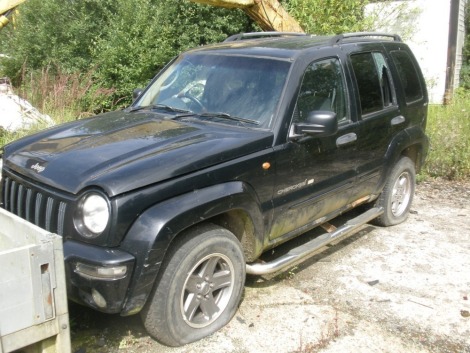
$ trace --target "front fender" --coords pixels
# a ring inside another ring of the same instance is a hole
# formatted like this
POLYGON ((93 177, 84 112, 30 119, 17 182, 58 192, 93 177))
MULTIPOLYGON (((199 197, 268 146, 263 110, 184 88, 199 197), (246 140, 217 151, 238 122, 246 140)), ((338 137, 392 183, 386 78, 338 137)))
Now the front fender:
MULTIPOLYGON (((120 315, 130 315, 140 311, 148 298, 164 256, 171 242, 177 234, 190 227, 216 216, 232 210, 242 210, 248 217, 254 229, 254 234, 260 236, 264 235, 263 224, 263 218, 257 197, 251 187, 242 182, 234 181, 193 191, 154 205, 138 217, 131 227, 122 243, 120 248, 135 256, 136 263, 126 302, 120 315)), ((256 239, 255 243, 260 243, 262 239, 256 239)))

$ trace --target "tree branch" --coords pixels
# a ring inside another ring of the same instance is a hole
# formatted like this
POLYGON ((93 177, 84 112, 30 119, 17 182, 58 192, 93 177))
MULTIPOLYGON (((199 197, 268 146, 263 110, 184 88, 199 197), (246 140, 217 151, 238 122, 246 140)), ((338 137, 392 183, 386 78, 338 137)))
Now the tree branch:
POLYGON ((193 2, 227 8, 240 8, 264 30, 270 31, 293 32, 298 32, 303 33, 304 31, 296 20, 290 16, 286 10, 281 5, 278 0, 189 0, 193 2))

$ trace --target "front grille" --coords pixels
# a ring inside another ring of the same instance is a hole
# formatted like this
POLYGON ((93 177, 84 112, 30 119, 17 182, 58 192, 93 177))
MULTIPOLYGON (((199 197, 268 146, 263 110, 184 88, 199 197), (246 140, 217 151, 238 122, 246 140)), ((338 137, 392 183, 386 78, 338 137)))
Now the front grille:
POLYGON ((3 207, 8 211, 46 230, 63 236, 64 232, 64 222, 67 208, 67 204, 64 200, 59 200, 52 196, 42 191, 26 185, 9 177, 4 176, 3 183, 2 197, 3 207))

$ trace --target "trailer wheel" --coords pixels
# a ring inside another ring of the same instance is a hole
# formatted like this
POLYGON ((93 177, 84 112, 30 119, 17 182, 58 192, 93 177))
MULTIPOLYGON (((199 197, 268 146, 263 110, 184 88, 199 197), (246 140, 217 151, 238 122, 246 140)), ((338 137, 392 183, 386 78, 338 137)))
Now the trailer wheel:
POLYGON ((384 189, 374 205, 384 208, 384 213, 374 221, 377 225, 386 226, 395 225, 401 223, 407 219, 412 202, 415 190, 416 179, 414 163, 407 157, 402 157, 393 168, 387 180, 384 189))
POLYGON ((150 335, 168 346, 178 346, 198 340, 215 332, 227 324, 234 315, 238 307, 243 291, 245 279, 245 260, 239 241, 232 233, 225 229, 211 225, 202 225, 181 236, 172 246, 168 259, 162 266, 161 271, 162 275, 158 279, 151 297, 141 313, 144 325, 150 335))

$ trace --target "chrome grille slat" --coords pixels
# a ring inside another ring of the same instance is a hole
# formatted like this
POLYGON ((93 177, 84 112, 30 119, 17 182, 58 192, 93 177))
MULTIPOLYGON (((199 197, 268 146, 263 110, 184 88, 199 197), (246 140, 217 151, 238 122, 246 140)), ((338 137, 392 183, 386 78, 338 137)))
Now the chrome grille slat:
POLYGON ((11 212, 16 214, 16 182, 14 181, 12 181, 10 188, 11 197, 10 198, 10 202, 11 212))
POLYGON ((48 197, 46 205, 46 210, 45 225, 45 229, 49 231, 51 231, 52 215, 53 213, 54 199, 50 197, 48 197))
POLYGON ((11 211, 10 206, 10 201, 9 203, 10 197, 10 186, 11 182, 9 178, 5 178, 4 187, 4 206, 6 210, 11 211))
POLYGON ((24 194, 25 188, 24 186, 20 184, 18 189, 17 200, 17 213, 19 217, 23 218, 24 210, 24 194))
POLYGON ((38 193, 36 196, 35 207, 34 211, 35 211, 34 219, 34 223, 39 226, 40 226, 40 218, 42 203, 42 199, 43 197, 41 193, 38 193))
POLYGON ((26 206, 25 219, 28 221, 32 221, 31 214, 31 202, 33 194, 33 191, 30 189, 27 190, 26 202, 26 206))
POLYGON ((68 204, 64 201, 57 199, 53 196, 29 187, 21 182, 8 177, 4 177, 3 184, 3 206, 8 211, 51 232, 63 235, 65 227, 65 218, 68 204))
POLYGON ((58 216, 57 233, 59 234, 63 234, 64 232, 64 227, 65 215, 67 204, 64 202, 60 202, 58 216))

